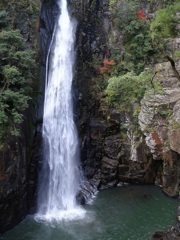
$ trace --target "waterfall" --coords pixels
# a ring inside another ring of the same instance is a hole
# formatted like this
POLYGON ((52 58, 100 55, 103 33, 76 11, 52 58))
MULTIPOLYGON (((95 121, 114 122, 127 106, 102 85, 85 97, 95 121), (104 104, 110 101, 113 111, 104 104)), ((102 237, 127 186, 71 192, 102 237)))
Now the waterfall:
POLYGON ((74 47, 76 24, 71 19, 68 12, 66 0, 58 0, 58 2, 61 13, 58 20, 49 52, 49 56, 47 62, 47 78, 45 92, 43 124, 44 157, 44 164, 41 176, 41 181, 39 195, 39 199, 37 219, 54 220, 83 218, 85 211, 76 204, 76 196, 80 189, 81 179, 79 168, 78 140, 76 127, 73 118, 72 87, 73 74, 74 56, 75 54, 74 47))

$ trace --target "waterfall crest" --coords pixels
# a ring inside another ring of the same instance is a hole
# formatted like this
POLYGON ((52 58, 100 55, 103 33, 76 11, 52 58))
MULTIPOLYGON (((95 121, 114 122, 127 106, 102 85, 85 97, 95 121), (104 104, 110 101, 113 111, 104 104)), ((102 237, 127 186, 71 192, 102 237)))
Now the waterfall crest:
POLYGON ((44 157, 44 162, 39 197, 39 204, 37 218, 49 220, 56 220, 78 218, 83 218, 85 211, 76 204, 76 196, 80 189, 81 179, 79 168, 78 140, 76 127, 73 118, 72 87, 73 74, 74 56, 74 47, 76 24, 71 19, 68 12, 66 0, 58 0, 59 7, 61 11, 56 27, 47 63, 48 73, 46 83, 44 108, 43 125, 44 157))

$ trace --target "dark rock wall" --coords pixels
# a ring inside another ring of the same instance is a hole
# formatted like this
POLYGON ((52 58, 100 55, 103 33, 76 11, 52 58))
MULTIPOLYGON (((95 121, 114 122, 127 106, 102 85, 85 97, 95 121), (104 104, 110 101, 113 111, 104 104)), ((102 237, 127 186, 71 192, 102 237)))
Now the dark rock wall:
MULTIPOLYGON (((179 85, 178 81, 174 76, 170 64, 166 62, 154 66, 156 73, 156 80, 164 84, 164 92, 161 96, 155 95, 150 99, 144 98, 141 105, 141 111, 139 117, 139 123, 141 133, 135 135, 131 128, 126 127, 132 124, 131 116, 126 113, 117 113, 115 109, 110 109, 105 99, 102 87, 96 82, 105 80, 98 76, 98 72, 94 63, 96 59, 103 60, 111 57, 111 50, 120 48, 122 32, 117 32, 113 24, 112 15, 108 7, 108 1, 84 1, 86 7, 81 5, 82 13, 79 24, 76 75, 75 86, 78 90, 79 98, 79 119, 78 124, 81 142, 81 159, 85 174, 98 188, 105 188, 115 186, 124 182, 147 184, 156 184, 161 185, 166 193, 171 196, 178 196, 179 192, 179 161, 180 157, 179 152, 179 144, 177 140, 179 135, 179 130, 178 126, 172 128, 172 122, 179 122, 179 109, 177 112, 179 100, 179 85), (168 120, 167 116, 163 117, 157 113, 162 111, 162 107, 165 112, 172 111, 172 120, 168 120), (115 35, 114 42, 110 39, 112 31, 115 35), (156 108, 156 112, 152 114, 151 110, 156 108), (148 134, 144 128, 150 129, 148 134), (166 93, 167 86, 169 88, 166 93)), ((179 46, 179 38, 172 40, 170 52, 177 51, 179 46)), ((148 14, 150 10, 150 6, 146 3, 142 2, 142 7, 148 14)), ((179 71, 179 61, 176 61, 176 66, 179 71)), ((163 7, 158 4, 154 9, 163 7)))
MULTIPOLYGON (((104 20, 109 18, 108 11, 108 1, 84 1, 82 8, 81 16, 78 27, 77 36, 77 63, 75 75, 75 89, 77 89, 78 95, 78 121, 77 123, 79 131, 81 146, 81 160, 85 175, 88 179, 92 179, 94 175, 98 172, 101 166, 102 162, 102 155, 104 140, 108 133, 107 132, 108 130, 106 125, 106 121, 100 119, 99 103, 99 99, 96 99, 92 93, 92 88, 94 84, 92 79, 96 77, 97 73, 92 64, 94 58, 100 58, 102 59, 108 55, 107 47, 108 37, 109 23, 105 24, 104 20)), ((99 185, 94 181, 92 182, 96 185, 99 185)))
MULTIPOLYGON (((32 120, 26 119, 21 128, 22 135, 18 138, 13 138, 9 139, 9 143, 8 148, 0 153, 0 216, 0 233, 2 233, 15 225, 22 220, 24 216, 28 213, 32 200, 33 202, 32 186, 34 183, 34 172, 32 167, 33 165, 31 161, 31 152, 33 136, 33 131, 32 120)), ((27 113, 24 114, 27 116, 27 113)), ((29 111, 30 114, 30 108, 29 111)))

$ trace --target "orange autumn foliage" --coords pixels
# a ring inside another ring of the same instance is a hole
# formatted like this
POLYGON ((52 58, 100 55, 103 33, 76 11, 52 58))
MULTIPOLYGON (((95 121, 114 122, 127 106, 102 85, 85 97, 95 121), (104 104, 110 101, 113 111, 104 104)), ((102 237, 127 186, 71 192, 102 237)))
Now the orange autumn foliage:
POLYGON ((110 73, 110 71, 107 67, 103 66, 105 67, 100 68, 100 72, 101 74, 106 73, 110 73))
POLYGON ((114 60, 110 60, 106 59, 103 61, 104 66, 106 67, 108 65, 115 65, 115 64, 114 60))
POLYGON ((100 69, 100 74, 106 73, 110 73, 110 69, 107 67, 110 66, 117 64, 113 61, 115 60, 110 60, 106 59, 103 61, 103 65, 105 65, 101 68, 100 69))
POLYGON ((142 21, 144 22, 148 19, 147 18, 144 11, 143 10, 139 10, 137 13, 137 18, 142 21))

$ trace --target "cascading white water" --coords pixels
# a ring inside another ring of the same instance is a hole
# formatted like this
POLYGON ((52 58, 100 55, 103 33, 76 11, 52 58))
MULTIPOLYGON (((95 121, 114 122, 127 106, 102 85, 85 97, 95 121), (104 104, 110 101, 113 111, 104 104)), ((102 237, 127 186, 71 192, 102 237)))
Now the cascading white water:
POLYGON ((76 127, 73 118, 72 87, 74 56, 74 49, 75 31, 76 27, 74 23, 71 19, 68 13, 67 4, 66 0, 58 0, 59 7, 61 11, 54 35, 54 39, 51 46, 49 59, 47 63, 48 72, 45 93, 43 124, 44 155, 45 165, 43 172, 43 178, 40 190, 40 200, 37 218, 49 220, 56 220, 78 218, 82 218, 85 212, 76 204, 76 196, 79 190, 80 182, 80 174, 78 164, 78 141, 76 127))

